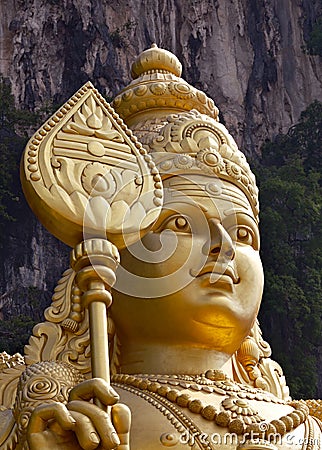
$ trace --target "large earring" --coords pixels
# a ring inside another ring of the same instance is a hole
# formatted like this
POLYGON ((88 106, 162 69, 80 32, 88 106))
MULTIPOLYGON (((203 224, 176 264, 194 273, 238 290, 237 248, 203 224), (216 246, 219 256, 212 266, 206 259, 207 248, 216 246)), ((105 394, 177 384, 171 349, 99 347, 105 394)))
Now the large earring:
POLYGON ((256 342, 252 337, 248 336, 243 342, 241 346, 237 352, 237 358, 238 360, 244 368, 251 382, 253 382, 254 386, 262 389, 268 391, 269 389, 268 383, 263 379, 261 372, 258 366, 260 360, 261 354, 260 350, 256 342))

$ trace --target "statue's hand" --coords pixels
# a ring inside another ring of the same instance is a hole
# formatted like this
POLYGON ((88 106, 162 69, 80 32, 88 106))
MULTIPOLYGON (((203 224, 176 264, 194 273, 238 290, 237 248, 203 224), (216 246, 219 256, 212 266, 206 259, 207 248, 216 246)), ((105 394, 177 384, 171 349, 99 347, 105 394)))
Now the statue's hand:
POLYGON ((81 383, 72 389, 69 396, 69 400, 66 405, 56 402, 39 406, 34 410, 30 418, 27 433, 27 438, 30 450, 95 450, 108 450, 116 448, 120 450, 129 450, 130 411, 128 407, 122 404, 116 404, 119 398, 117 394, 103 379, 96 378, 81 383), (89 401, 95 398, 105 406, 104 410, 89 401), (107 406, 111 406, 111 413, 106 412, 107 406))

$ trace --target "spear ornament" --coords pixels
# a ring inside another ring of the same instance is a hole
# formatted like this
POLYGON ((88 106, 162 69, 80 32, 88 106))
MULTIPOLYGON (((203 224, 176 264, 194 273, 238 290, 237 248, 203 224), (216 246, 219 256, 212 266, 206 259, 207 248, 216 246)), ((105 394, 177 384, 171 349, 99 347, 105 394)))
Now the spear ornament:
POLYGON ((21 166, 21 179, 25 196, 33 211, 48 231, 73 248, 71 255, 71 265, 76 273, 77 284, 82 291, 82 306, 89 309, 92 376, 104 378, 109 383, 108 337, 107 332, 107 309, 112 302, 111 288, 116 280, 115 272, 119 262, 119 250, 135 242, 148 232, 160 213, 163 196, 161 178, 151 157, 113 109, 91 84, 87 83, 66 102, 31 138, 26 147, 21 166))

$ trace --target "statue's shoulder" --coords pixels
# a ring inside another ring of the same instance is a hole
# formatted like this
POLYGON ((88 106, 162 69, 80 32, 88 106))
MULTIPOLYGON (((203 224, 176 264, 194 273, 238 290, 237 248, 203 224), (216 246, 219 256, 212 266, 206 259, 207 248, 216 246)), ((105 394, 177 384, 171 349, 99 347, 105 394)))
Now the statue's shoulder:
POLYGON ((2 405, 0 408, 0 450, 10 450, 23 448, 20 445, 26 441, 26 432, 30 417, 33 410, 44 403, 67 403, 70 390, 84 379, 83 375, 70 364, 62 361, 42 361, 27 366, 20 355, 18 361, 16 357, 10 357, 6 354, 1 356, 7 361, 5 367, 2 367, 0 374, 0 390, 2 405))

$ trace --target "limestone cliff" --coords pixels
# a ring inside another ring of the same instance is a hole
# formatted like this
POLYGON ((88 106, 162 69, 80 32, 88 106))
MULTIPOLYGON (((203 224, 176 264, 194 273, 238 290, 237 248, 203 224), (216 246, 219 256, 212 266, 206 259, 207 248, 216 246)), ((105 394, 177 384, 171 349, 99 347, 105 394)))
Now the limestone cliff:
POLYGON ((16 100, 20 104, 32 108, 48 103, 59 104, 90 78, 107 98, 111 98, 129 79, 129 70, 131 62, 138 53, 154 42, 176 53, 184 64, 184 77, 191 83, 206 91, 216 102, 228 127, 246 153, 257 152, 264 140, 286 130, 298 120, 300 114, 313 99, 322 99, 321 60, 319 56, 309 56, 304 53, 305 42, 304 38, 312 26, 312 21, 322 8, 319 3, 308 0, 195 0, 120 0, 116 1, 102 0, 1 0, 1 36, 0 71, 11 79, 16 100))
MULTIPOLYGON (((241 149, 248 155, 256 155, 264 141, 287 129, 298 120, 301 112, 315 99, 322 101, 322 72, 321 57, 305 54, 305 39, 312 28, 313 21, 322 11, 322 2, 307 0, 29 0, 0 0, 0 73, 9 78, 17 105, 26 109, 54 108, 64 101, 88 79, 110 100, 129 81, 130 65, 137 54, 154 42, 174 52, 184 64, 183 77, 214 99, 221 112, 221 118, 236 139, 241 149)), ((44 302, 53 288, 54 279, 67 264, 66 250, 37 225, 25 208, 21 220, 8 234, 8 242, 3 259, 0 280, 0 308, 6 317, 13 312, 30 311, 31 302, 27 294, 31 286, 41 291, 44 302)))

